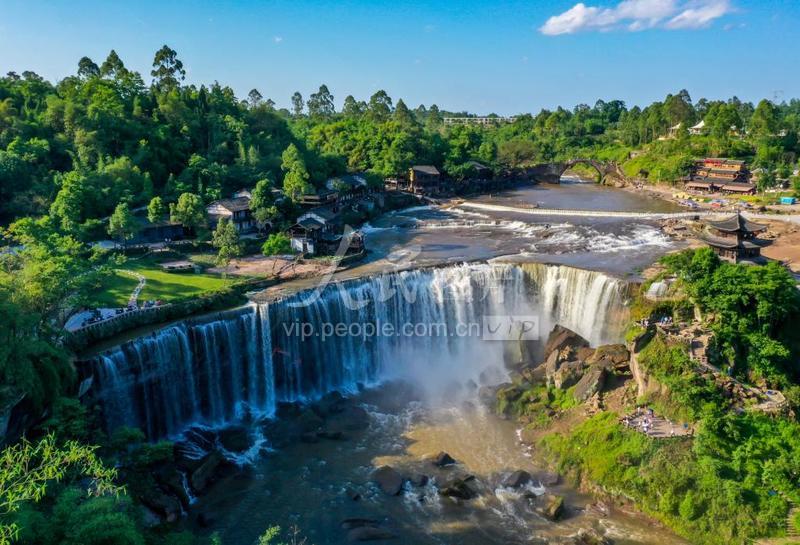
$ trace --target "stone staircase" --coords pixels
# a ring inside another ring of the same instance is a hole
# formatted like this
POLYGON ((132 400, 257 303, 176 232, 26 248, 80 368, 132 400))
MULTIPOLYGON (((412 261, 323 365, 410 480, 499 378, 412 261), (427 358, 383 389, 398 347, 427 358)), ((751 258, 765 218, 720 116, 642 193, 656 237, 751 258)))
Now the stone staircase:
POLYGON ((789 537, 800 538, 800 530, 794 522, 800 513, 800 507, 798 507, 792 502, 786 521, 786 535, 789 537))

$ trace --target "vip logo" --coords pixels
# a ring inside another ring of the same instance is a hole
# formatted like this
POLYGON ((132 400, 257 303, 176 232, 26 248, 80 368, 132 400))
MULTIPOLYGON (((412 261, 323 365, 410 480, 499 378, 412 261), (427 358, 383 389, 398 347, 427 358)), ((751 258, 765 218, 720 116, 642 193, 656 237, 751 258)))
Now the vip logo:
POLYGON ((535 315, 489 315, 483 317, 483 324, 482 339, 487 340, 503 341, 536 340, 540 340, 540 324, 539 317, 535 315))

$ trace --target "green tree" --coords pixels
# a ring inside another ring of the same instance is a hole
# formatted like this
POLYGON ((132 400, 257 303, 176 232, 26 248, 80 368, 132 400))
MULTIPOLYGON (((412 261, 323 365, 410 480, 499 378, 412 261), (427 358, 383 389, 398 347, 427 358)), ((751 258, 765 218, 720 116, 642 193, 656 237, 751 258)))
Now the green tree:
POLYGON ((252 192, 250 206, 253 216, 260 225, 264 225, 273 220, 280 214, 275 204, 275 198, 273 194, 274 185, 271 179, 267 178, 263 178, 257 182, 252 192))
POLYGON ((118 55, 115 50, 112 49, 109 53, 106 59, 102 64, 100 68, 100 75, 104 77, 108 77, 115 79, 125 76, 127 72, 123 62, 118 55))
POLYGON ((306 104, 309 116, 320 118, 329 118, 335 113, 334 102, 334 96, 331 94, 326 85, 322 84, 319 88, 318 92, 310 95, 306 104))
MULTIPOLYGON (((24 439, 18 444, 4 449, 0 454, 0 515, 5 519, 20 508, 26 502, 38 502, 44 497, 50 484, 63 480, 73 469, 77 474, 91 479, 91 490, 94 495, 119 494, 123 489, 114 485, 117 470, 105 468, 95 453, 96 447, 88 447, 73 441, 58 446, 54 436, 49 435, 34 445, 24 439)), ((16 523, 0 523, 0 545, 9 545, 17 536, 20 530, 16 523)))
POLYGON ((263 100, 263 96, 261 94, 258 90, 254 88, 248 94, 248 102, 251 108, 257 107, 261 104, 263 100))
POLYGON ((147 218, 150 223, 157 223, 161 221, 167 212, 167 208, 163 201, 161 197, 156 196, 152 198, 147 208, 147 218))
POLYGON ((87 79, 98 76, 100 74, 100 70, 98 66, 88 57, 84 56, 79 60, 78 67, 78 76, 82 78, 87 79))
POLYGON ((750 120, 749 131, 755 136, 762 137, 771 136, 777 133, 779 123, 777 110, 773 103, 767 100, 761 100, 757 106, 750 120))
POLYGON ((381 122, 388 119, 392 112, 392 100, 384 90, 379 90, 370 97, 367 108, 368 116, 374 121, 381 122))
POLYGON ((293 201, 298 201, 301 196, 312 193, 314 189, 310 182, 310 176, 303 158, 298 148, 292 142, 284 151, 281 157, 281 168, 285 174, 283 184, 283 192, 293 201))
POLYGON ((242 249, 238 232, 233 222, 228 219, 223 217, 219 221, 212 237, 212 244, 218 251, 216 262, 220 265, 227 267, 232 259, 241 255, 242 249))
POLYGON ((262 253, 266 256, 283 255, 290 254, 292 251, 290 239, 284 233, 274 233, 269 235, 269 236, 262 246, 262 253))
POLYGON ((170 203, 170 218, 172 222, 179 223, 191 230, 206 224, 206 215, 202 200, 199 196, 188 192, 180 195, 176 203, 170 203))
POLYGON ((164 44, 155 54, 153 62, 153 70, 151 70, 154 85, 161 90, 169 90, 179 87, 181 81, 185 80, 185 70, 182 63, 177 56, 177 52, 164 44))
POLYGON ((342 113, 346 118, 354 118, 358 117, 364 113, 365 107, 364 102, 358 102, 352 95, 348 95, 345 99, 343 104, 342 113))
POLYGON ((110 235, 125 243, 134 237, 139 227, 138 223, 131 212, 127 203, 119 203, 110 217, 107 232, 110 235))
POLYGON ((293 116, 297 117, 301 116, 303 112, 304 104, 303 97, 299 92, 295 92, 291 98, 293 116))
POLYGON ((393 116, 394 120, 401 124, 413 124, 415 120, 413 115, 406 105, 402 99, 398 99, 393 116))

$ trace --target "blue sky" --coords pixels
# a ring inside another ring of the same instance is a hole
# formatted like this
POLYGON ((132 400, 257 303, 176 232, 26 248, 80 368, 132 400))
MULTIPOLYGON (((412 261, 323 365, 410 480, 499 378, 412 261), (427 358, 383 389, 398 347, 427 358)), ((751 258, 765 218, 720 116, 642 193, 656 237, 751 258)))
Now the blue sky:
POLYGON ((510 114, 617 98, 632 104, 645 104, 686 87, 694 98, 727 98, 734 95, 747 100, 800 97, 800 1, 792 0, 554 0, 490 2, 481 0, 433 1, 205 1, 73 1, 0 0, 0 71, 30 69, 52 80, 74 73, 79 58, 86 54, 99 64, 113 47, 129 68, 140 71, 148 83, 153 52, 165 43, 176 49, 187 69, 187 81, 198 84, 218 81, 231 86, 242 97, 253 87, 285 107, 295 89, 307 96, 325 82, 339 105, 348 93, 364 99, 380 88, 411 106, 435 104, 450 110, 510 114))

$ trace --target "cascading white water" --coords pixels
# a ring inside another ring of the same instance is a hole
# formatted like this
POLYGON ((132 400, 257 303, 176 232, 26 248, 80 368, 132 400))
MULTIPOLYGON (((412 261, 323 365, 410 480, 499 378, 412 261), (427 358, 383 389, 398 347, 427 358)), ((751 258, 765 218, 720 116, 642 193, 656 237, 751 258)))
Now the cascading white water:
POLYGON ((539 316, 543 337, 557 323, 572 329, 595 344, 617 340, 624 282, 606 275, 562 266, 482 264, 399 272, 330 285, 318 291, 303 292, 274 303, 248 306, 196 320, 183 322, 120 346, 94 359, 97 393, 109 430, 124 425, 142 428, 151 439, 175 434, 191 423, 220 424, 250 413, 270 416, 279 402, 309 401, 335 390, 347 392, 391 378, 414 379, 435 396, 452 396, 453 387, 498 383, 507 376, 503 363, 506 343, 483 339, 483 320, 488 316, 539 316))

